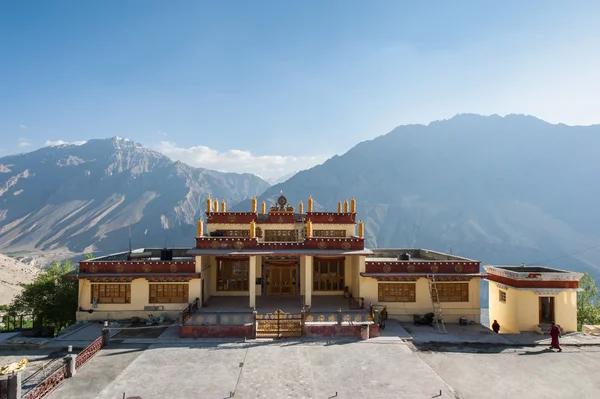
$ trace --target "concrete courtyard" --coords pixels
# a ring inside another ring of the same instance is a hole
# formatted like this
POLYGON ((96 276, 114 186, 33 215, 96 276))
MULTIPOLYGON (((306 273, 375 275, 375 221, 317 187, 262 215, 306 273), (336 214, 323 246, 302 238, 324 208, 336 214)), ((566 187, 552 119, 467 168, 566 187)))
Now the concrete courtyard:
POLYGON ((76 376, 64 382, 49 398, 113 399, 117 398, 146 399, 176 399, 199 398, 213 399, 238 398, 345 398, 349 399, 368 398, 462 398, 466 399, 495 398, 528 398, 549 396, 553 398, 600 397, 600 384, 596 372, 600 367, 600 347, 566 347, 562 353, 555 353, 542 348, 489 347, 483 349, 460 345, 448 346, 441 351, 418 351, 412 344, 400 341, 311 342, 282 340, 267 342, 165 344, 112 344, 79 370, 76 376))

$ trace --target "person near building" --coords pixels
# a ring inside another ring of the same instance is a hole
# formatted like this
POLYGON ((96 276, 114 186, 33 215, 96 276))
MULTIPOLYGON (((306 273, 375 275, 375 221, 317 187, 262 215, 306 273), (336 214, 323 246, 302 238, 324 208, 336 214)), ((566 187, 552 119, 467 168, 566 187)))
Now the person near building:
POLYGON ((387 308, 385 307, 381 310, 380 315, 380 321, 379 325, 381 330, 385 329, 387 317, 387 308))
POLYGON ((492 328, 495 333, 499 333, 500 327, 499 322, 498 324, 497 320, 494 320, 493 325, 492 323, 492 328))
POLYGON ((561 334, 559 327, 556 325, 554 321, 552 321, 551 324, 550 332, 551 338, 551 345, 548 349, 558 349, 558 352, 562 352, 562 348, 560 346, 559 342, 559 338, 561 334))

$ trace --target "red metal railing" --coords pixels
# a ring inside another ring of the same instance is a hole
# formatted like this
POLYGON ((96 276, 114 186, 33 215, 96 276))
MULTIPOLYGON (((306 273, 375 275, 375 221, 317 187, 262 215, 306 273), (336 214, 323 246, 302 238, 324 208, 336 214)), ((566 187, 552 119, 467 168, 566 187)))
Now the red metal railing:
POLYGON ((103 338, 99 337, 81 352, 77 355, 76 360, 76 369, 77 369, 87 362, 90 359, 99 351, 103 348, 103 338))
POLYGON ((66 379, 67 373, 67 365, 65 364, 58 369, 52 374, 30 390, 21 398, 24 399, 41 399, 47 396, 54 390, 66 379))

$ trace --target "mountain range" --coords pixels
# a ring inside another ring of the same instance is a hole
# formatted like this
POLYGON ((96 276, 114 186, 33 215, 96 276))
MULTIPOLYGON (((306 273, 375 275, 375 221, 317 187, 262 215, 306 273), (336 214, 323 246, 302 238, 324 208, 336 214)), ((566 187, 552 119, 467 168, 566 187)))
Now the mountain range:
POLYGON ((249 174, 223 173, 190 167, 124 138, 92 140, 84 144, 48 147, 29 153, 0 158, 0 250, 6 253, 46 252, 64 250, 70 253, 113 252, 128 248, 129 225, 134 246, 193 245, 196 219, 203 213, 205 196, 228 200, 230 210, 249 210, 251 195, 273 202, 282 191, 294 205, 311 195, 318 210, 335 210, 338 202, 355 196, 358 206, 358 216, 366 223, 367 245, 371 247, 422 247, 481 260, 483 264, 539 264, 591 272, 598 278, 600 273, 600 212, 595 211, 600 198, 598 149, 600 145, 600 126, 571 126, 550 123, 525 115, 491 116, 462 114, 449 119, 422 125, 400 126, 387 134, 358 144, 347 152, 271 186, 259 177, 249 174))
MULTIPOLYGON (((548 123, 533 117, 524 115, 492 116, 462 114, 450 119, 423 125, 401 126, 378 138, 360 143, 343 155, 333 157, 321 165, 298 173, 283 183, 270 187, 259 198, 273 201, 282 191, 294 204, 312 195, 317 209, 336 209, 338 201, 355 197, 358 204, 358 216, 366 223, 367 245, 373 247, 424 247, 481 260, 485 264, 543 264, 555 267, 588 271, 599 278, 600 271, 600 213, 595 209, 600 200, 600 161, 597 154, 600 143, 600 126, 572 126, 548 123)), ((236 209, 247 209, 249 205, 243 202, 236 209)))
POLYGON ((189 166, 180 162, 175 162, 160 153, 148 149, 126 138, 116 137, 109 139, 91 140, 81 145, 63 145, 46 147, 33 152, 0 158, 0 250, 6 253, 24 256, 32 252, 65 257, 94 252, 105 253, 128 249, 130 236, 134 246, 192 246, 196 222, 205 208, 205 199, 209 194, 214 198, 227 201, 231 205, 251 196, 260 195, 270 184, 252 174, 223 173, 189 166))

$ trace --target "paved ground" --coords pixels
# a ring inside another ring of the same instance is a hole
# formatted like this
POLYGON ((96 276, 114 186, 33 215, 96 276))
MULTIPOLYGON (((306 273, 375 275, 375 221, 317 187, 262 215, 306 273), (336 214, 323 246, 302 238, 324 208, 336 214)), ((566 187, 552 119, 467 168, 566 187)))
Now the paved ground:
POLYGON ((467 347, 446 348, 447 352, 418 352, 418 357, 425 361, 443 379, 455 389, 460 398, 469 399, 504 399, 508 398, 515 399, 546 398, 559 399, 586 398, 600 398, 600 380, 597 375, 600 365, 600 348, 592 347, 581 348, 571 347, 564 348, 562 353, 553 352, 542 348, 481 348, 476 351, 489 351, 494 353, 470 353, 467 347))
POLYGON ((118 344, 110 347, 83 367, 74 378, 67 381, 48 398, 110 399, 126 397, 183 399, 190 398, 222 399, 230 397, 230 392, 235 392, 235 398, 334 398, 356 398, 430 398, 442 391, 440 398, 454 398, 453 392, 441 379, 404 344, 383 345, 366 342, 349 342, 333 344, 324 342, 280 341, 276 342, 216 344, 196 346, 172 345, 151 346, 140 353, 140 347, 121 348, 118 344))

